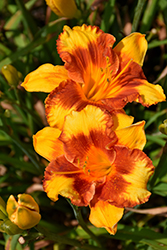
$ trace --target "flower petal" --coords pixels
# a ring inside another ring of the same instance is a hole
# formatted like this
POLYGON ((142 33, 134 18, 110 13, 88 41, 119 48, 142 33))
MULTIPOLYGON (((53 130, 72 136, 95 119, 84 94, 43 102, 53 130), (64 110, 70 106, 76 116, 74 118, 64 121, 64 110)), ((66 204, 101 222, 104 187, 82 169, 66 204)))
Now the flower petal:
MULTIPOLYGON (((115 131, 116 134, 118 138, 118 145, 122 145, 127 147, 131 149, 133 149, 137 148, 141 150, 143 149, 146 143, 146 138, 144 130, 145 121, 141 121, 128 127, 123 128, 115 131)), ((109 145, 106 146, 109 147, 109 145)))
POLYGON ((82 165, 83 156, 85 162, 85 158, 91 146, 105 150, 105 146, 110 142, 115 145, 117 139, 112 129, 113 122, 112 117, 107 111, 103 111, 99 108, 91 105, 87 105, 84 109, 79 112, 72 112, 70 116, 69 114, 66 118, 61 136, 60 135, 60 140, 62 140, 64 144, 64 148, 66 156, 69 161, 74 163, 78 163, 78 158, 82 165))
POLYGON ((89 178, 84 174, 83 170, 76 167, 72 164, 66 160, 67 159, 63 156, 59 156, 56 160, 51 161, 51 162, 46 169, 45 174, 44 183, 43 181, 44 191, 47 193, 48 197, 54 201, 58 200, 58 196, 59 194, 70 199, 73 204, 79 206, 87 206, 92 198, 95 192, 95 184, 92 179, 93 178, 89 178))
POLYGON ((125 147, 115 146, 114 148, 116 152, 116 159, 112 166, 111 165, 112 170, 110 175, 108 175, 106 183, 103 185, 101 193, 98 200, 108 201, 112 205, 119 207, 132 207, 138 205, 136 204, 141 204, 147 201, 151 193, 146 189, 148 180, 153 173, 154 168, 150 159, 139 149, 135 149, 131 150, 125 147))
POLYGON ((90 204, 91 212, 90 210, 90 215, 89 219, 91 223, 95 226, 99 228, 103 227, 104 228, 111 234, 115 234, 117 230, 117 222, 122 218, 124 210, 123 208, 119 208, 109 204, 108 202, 100 201, 93 202, 95 201, 93 200, 90 204))
MULTIPOLYGON (((17 215, 16 220, 18 221, 14 223, 17 224, 18 227, 24 230, 29 229, 33 227, 38 224, 41 218, 41 216, 38 212, 31 210, 30 210, 25 207, 19 207, 17 211, 17 215)), ((12 218, 11 219, 12 221, 12 218)))
POLYGON ((40 130, 37 134, 33 136, 33 141, 34 147, 36 152, 45 158, 50 161, 54 159, 58 156, 63 154, 64 153, 63 148, 63 144, 58 138, 60 135, 61 131, 58 129, 53 128, 49 127, 45 127, 44 129, 40 130))
POLYGON ((66 69, 65 70, 64 66, 55 66, 51 64, 44 64, 34 71, 30 73, 26 76, 24 81, 21 86, 23 86, 27 91, 34 92, 32 91, 39 92, 44 92, 48 93, 50 92, 60 84, 60 82, 64 81, 64 80, 68 79, 68 75, 66 69))
POLYGON ((26 207, 31 210, 33 210, 37 212, 39 212, 39 207, 37 203, 36 202, 33 197, 28 194, 19 194, 18 197, 18 204, 21 206, 26 207))
MULTIPOLYGON (((86 98, 84 94, 80 85, 71 80, 67 80, 66 82, 61 82, 61 84, 50 93, 45 102, 45 110, 48 122, 51 127, 56 127, 62 130, 64 123, 65 117, 71 113, 73 111, 80 111, 88 105, 93 105, 102 108, 102 109, 111 110, 111 108, 108 106, 100 102, 94 102, 87 99, 86 98)), ((133 118, 131 116, 127 116, 123 110, 112 110, 111 115, 113 116, 114 122, 114 129, 119 126, 120 129, 123 126, 128 126, 133 122, 133 118)))
POLYGON ((8 199, 6 207, 6 210, 8 214, 9 218, 13 215, 14 212, 16 215, 17 206, 18 208, 18 203, 13 195, 10 195, 10 197, 8 199))
POLYGON ((133 123, 134 119, 134 117, 127 115, 124 110, 113 110, 111 113, 113 121, 114 124, 112 129, 115 131, 116 130, 118 130, 129 126, 133 123))
POLYGON ((163 90, 161 86, 157 84, 158 85, 151 84, 145 80, 143 80, 141 85, 136 86, 136 88, 139 94, 139 96, 135 101, 139 102, 143 105, 147 107, 148 107, 153 104, 157 104, 159 102, 165 101, 166 99, 166 97, 163 90))
POLYGON ((132 61, 128 61, 130 62, 120 64, 120 69, 117 75, 112 79, 107 91, 106 99, 102 100, 103 103, 115 109, 120 109, 124 107, 128 102, 137 101, 141 103, 141 104, 145 106, 149 106, 158 102, 165 101, 165 95, 164 95, 162 87, 158 85, 149 84, 145 77, 141 68, 138 64, 132 61))
POLYGON ((140 66, 136 63, 130 60, 131 61, 127 61, 120 64, 120 67, 117 75, 113 77, 110 81, 110 83, 107 89, 107 93, 105 99, 102 100, 102 102, 111 107, 114 109, 120 109, 124 107, 128 102, 131 102, 135 100, 139 95, 138 90, 137 92, 137 87, 143 84, 143 80, 145 80, 146 79, 140 66))
POLYGON ((144 35, 140 33, 133 33, 128 36, 122 39, 113 50, 118 54, 120 59, 123 60, 127 60, 134 59, 132 60, 142 66, 147 49, 148 45, 144 35))
POLYGON ((117 54, 111 49, 116 39, 110 34, 106 34, 98 28, 99 27, 82 25, 81 27, 75 27, 71 29, 67 26, 64 27, 64 31, 59 37, 57 42, 58 50, 60 56, 65 63, 65 67, 68 71, 69 77, 73 80, 82 84, 83 91, 86 97, 89 99, 96 101, 100 100, 100 96, 105 96, 105 90, 107 87, 109 78, 117 73, 119 66, 119 62, 117 54))
POLYGON ((67 80, 66 82, 62 82, 59 87, 53 90, 47 98, 45 102, 45 108, 47 119, 48 122, 51 127, 56 127, 60 129, 61 130, 63 126, 65 117, 69 114, 74 110, 79 110, 83 108, 87 105, 88 102, 85 97, 81 89, 80 85, 76 83, 71 80, 67 80))

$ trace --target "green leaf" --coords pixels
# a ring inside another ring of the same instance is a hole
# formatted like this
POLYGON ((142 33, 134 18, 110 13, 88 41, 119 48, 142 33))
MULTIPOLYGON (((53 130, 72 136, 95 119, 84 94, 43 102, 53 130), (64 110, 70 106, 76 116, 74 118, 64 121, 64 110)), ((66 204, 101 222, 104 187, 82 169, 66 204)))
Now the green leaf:
POLYGON ((167 43, 167 39, 163 39, 165 40, 159 40, 161 41, 155 40, 154 40, 148 44, 148 49, 150 49, 161 46, 162 45, 166 45, 167 43))
POLYGON ((127 241, 127 239, 131 239, 134 242, 144 243, 145 244, 152 247, 154 249, 161 250, 167 250, 167 240, 165 236, 164 235, 157 232, 152 231, 154 230, 144 228, 132 227, 119 224, 118 225, 118 231, 115 236, 110 236, 113 238, 114 238, 127 241))
POLYGON ((165 146, 165 140, 161 139, 158 135, 149 135, 147 134, 146 136, 147 140, 148 140, 157 144, 163 147, 165 146))
POLYGON ((162 116, 167 113, 167 109, 163 109, 165 110, 162 110, 158 112, 157 112, 153 115, 151 117, 147 122, 145 126, 145 130, 147 128, 158 119, 158 117, 162 116))
POLYGON ((167 183, 159 183, 159 184, 155 186, 152 190, 152 192, 161 195, 159 196, 163 196, 166 197, 167 195, 167 183))
POLYGON ((22 56, 26 55, 27 54, 40 45, 44 44, 44 43, 48 42, 49 38, 49 36, 48 35, 53 32, 52 29, 53 28, 57 26, 57 23, 61 22, 65 20, 65 18, 61 18, 54 21, 45 26, 40 30, 39 30, 34 38, 35 39, 31 42, 25 47, 21 49, 20 49, 14 53, 11 54, 0 62, 0 70, 4 65, 9 64, 11 64, 16 61, 22 56))
POLYGON ((158 0, 149 0, 151 1, 147 1, 147 6, 145 11, 144 14, 141 24, 140 32, 143 33, 144 33, 150 30, 152 23, 153 20, 155 16, 155 14, 158 9, 157 6, 158 8, 158 0))
POLYGON ((0 153, 0 164, 5 164, 3 165, 9 164, 17 169, 19 169, 23 171, 30 172, 30 173, 38 175, 39 173, 39 171, 34 168, 34 167, 30 162, 26 162, 22 160, 16 159, 18 158, 11 157, 8 155, 0 153))

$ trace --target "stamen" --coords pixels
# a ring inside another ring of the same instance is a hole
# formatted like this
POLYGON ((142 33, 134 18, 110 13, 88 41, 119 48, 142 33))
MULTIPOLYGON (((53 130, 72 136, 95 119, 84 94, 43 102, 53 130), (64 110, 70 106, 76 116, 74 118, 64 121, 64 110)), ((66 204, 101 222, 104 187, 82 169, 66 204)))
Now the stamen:
POLYGON ((98 100, 105 98, 106 94, 106 88, 107 90, 109 86, 111 81, 113 70, 110 70, 111 64, 109 61, 109 57, 107 55, 106 60, 106 64, 107 64, 105 68, 105 69, 100 68, 100 69, 103 74, 102 76, 101 74, 101 81, 97 81, 96 83, 89 93, 88 99, 89 97, 89 99, 98 100))
MULTIPOLYGON (((94 99, 99 100, 97 99, 102 99, 108 97, 108 94, 114 86, 114 83, 116 83, 118 78, 123 74, 129 65, 133 60, 134 59, 130 59, 129 61, 119 74, 111 80, 112 76, 111 75, 110 77, 106 79, 106 84, 104 84, 104 85, 100 87, 100 91, 96 91, 98 92, 94 95, 94 99)), ((112 70, 109 74, 108 72, 108 76, 110 73, 110 75, 112 74, 112 70)))
POLYGON ((134 59, 130 59, 129 61, 119 74, 112 80, 112 86, 113 88, 113 84, 120 76, 121 75, 123 74, 129 65, 133 60, 134 59))
POLYGON ((86 175, 86 169, 85 171, 88 161, 87 163, 88 157, 87 155, 86 160, 84 163, 85 163, 82 168, 83 168, 83 171, 86 175))
POLYGON ((52 172, 55 174, 65 175, 72 174, 82 173, 84 171, 80 170, 76 170, 76 171, 62 172, 52 172))

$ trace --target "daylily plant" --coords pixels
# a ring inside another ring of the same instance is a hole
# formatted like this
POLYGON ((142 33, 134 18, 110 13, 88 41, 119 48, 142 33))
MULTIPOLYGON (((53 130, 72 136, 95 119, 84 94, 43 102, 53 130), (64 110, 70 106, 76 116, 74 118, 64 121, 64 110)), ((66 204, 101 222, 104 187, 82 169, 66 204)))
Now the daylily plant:
POLYGON ((132 207, 147 201, 151 193, 147 189, 147 183, 154 170, 151 160, 142 152, 146 141, 144 130, 144 121, 133 124, 133 117, 126 115, 123 108, 128 102, 136 101, 145 106, 149 106, 165 100, 165 96, 160 85, 154 85, 148 82, 141 68, 147 48, 147 42, 144 35, 135 32, 126 37, 113 48, 116 39, 111 35, 105 33, 97 27, 83 25, 72 29, 67 26, 64 27, 64 31, 57 40, 57 50, 65 66, 54 66, 50 64, 44 64, 34 71, 27 75, 22 85, 27 91, 41 91, 50 93, 46 99, 45 106, 47 119, 50 126, 38 132, 33 138, 35 150, 50 162, 46 169, 43 183, 44 189, 50 199, 56 202, 59 194, 70 199, 75 206, 89 206, 91 211, 89 219, 96 227, 105 227, 111 235, 116 233, 117 223, 121 218, 125 207, 132 207))
POLYGON ((50 199, 54 201, 58 200, 59 194, 70 199, 73 204, 79 206, 91 206, 90 218, 91 223, 98 227, 105 227, 110 234, 115 234, 117 227, 117 223, 123 215, 124 207, 132 207, 147 201, 151 193, 146 188, 149 177, 153 174, 154 168, 151 161, 142 151, 146 142, 145 135, 143 128, 145 123, 144 121, 133 124, 133 117, 130 117, 123 113, 113 113, 112 115, 107 111, 91 105, 87 105, 82 111, 78 112, 73 111, 72 114, 66 117, 62 133, 58 128, 46 127, 33 136, 35 150, 41 155, 51 162, 46 169, 44 180, 44 189, 50 199))
POLYGON ((84 23, 81 27, 77 26, 72 29, 64 25, 64 31, 59 37, 57 41, 57 49, 61 59, 65 62, 64 66, 54 66, 50 64, 45 64, 41 66, 36 70, 27 75, 22 85, 27 91, 36 91, 51 92, 46 101, 46 113, 48 122, 50 126, 62 129, 65 116, 69 114, 72 110, 79 111, 83 109, 87 104, 91 104, 99 106, 109 110, 117 109, 121 109, 129 102, 135 101, 139 102, 145 106, 149 106, 165 100, 165 96, 160 85, 154 85, 149 83, 146 79, 141 67, 147 50, 147 42, 144 35, 137 33, 133 33, 123 39, 113 48, 116 39, 111 35, 105 33, 97 27, 93 26, 86 26, 84 23))

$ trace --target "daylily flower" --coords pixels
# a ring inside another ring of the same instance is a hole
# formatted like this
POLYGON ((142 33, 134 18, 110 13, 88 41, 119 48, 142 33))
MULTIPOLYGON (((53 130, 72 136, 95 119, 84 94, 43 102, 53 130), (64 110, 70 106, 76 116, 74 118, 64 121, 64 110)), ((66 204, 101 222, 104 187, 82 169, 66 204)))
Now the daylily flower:
POLYGON ((15 199, 13 195, 10 196, 7 202, 6 210, 8 214, 9 219, 16 225, 21 229, 26 230, 24 229, 29 229, 33 227, 38 224, 41 218, 41 216, 39 213, 39 207, 38 205, 33 198, 33 197, 28 194, 19 194, 18 197, 18 201, 15 199))
POLYGON ((79 18, 81 15, 81 13, 79 9, 78 11, 76 4, 74 0, 46 0, 47 5, 48 5, 55 14, 61 17, 75 18, 79 18))
POLYGON ((73 111, 70 115, 66 116, 64 124, 63 131, 52 127, 46 127, 33 136, 35 151, 50 161, 49 165, 46 169, 43 185, 45 191, 50 199, 57 202, 59 194, 70 199, 73 204, 79 206, 90 206, 91 210, 89 220, 97 227, 105 227, 109 233, 115 234, 117 229, 117 224, 123 215, 124 207, 132 207, 147 201, 151 193, 146 188, 148 179, 152 175, 154 168, 151 161, 142 151, 146 142, 144 130, 144 121, 133 124, 133 117, 129 117, 124 113, 114 111, 112 115, 107 111, 92 105, 87 105, 84 109, 79 112, 73 111))
POLYGON ((79 111, 89 104, 103 107, 108 110, 121 109, 129 102, 135 101, 140 103, 145 106, 149 106, 165 100, 165 96, 160 85, 154 85, 149 83, 146 79, 141 67, 147 50, 147 42, 144 35, 138 33, 134 33, 124 38, 113 48, 116 39, 111 35, 105 33, 97 27, 82 25, 81 27, 77 26, 72 29, 64 25, 64 31, 59 37, 57 41, 57 49, 61 59, 65 62, 64 66, 54 66, 50 64, 45 64, 41 66, 36 70, 27 75, 22 85, 27 91, 36 91, 51 92, 46 100, 46 113, 48 122, 51 127, 57 127, 61 130, 63 125, 65 116, 69 114, 72 110, 79 111))

